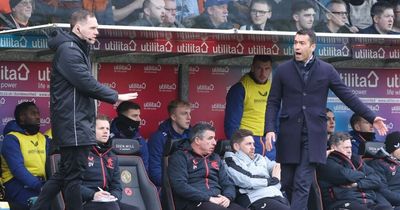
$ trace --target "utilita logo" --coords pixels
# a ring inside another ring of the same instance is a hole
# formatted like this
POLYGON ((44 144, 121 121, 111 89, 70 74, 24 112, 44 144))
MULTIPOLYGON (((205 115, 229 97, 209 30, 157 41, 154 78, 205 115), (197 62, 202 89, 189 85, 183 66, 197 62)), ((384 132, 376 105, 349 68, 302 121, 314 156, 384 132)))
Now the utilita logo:
POLYGON ((161 65, 148 65, 144 66, 144 72, 147 73, 156 73, 160 72, 162 68, 161 65))
POLYGON ((197 86, 197 92, 200 93, 208 93, 214 90, 214 84, 208 84, 210 85, 205 84, 201 84, 197 86))
POLYGON ((131 64, 125 64, 127 65, 119 64, 117 65, 115 65, 114 68, 114 72, 124 72, 131 71, 132 69, 132 68, 131 64))
POLYGON ((199 102, 194 102, 196 103, 190 103, 190 106, 192 110, 194 109, 198 109, 200 106, 199 102))
POLYGON ((160 108, 162 104, 160 101, 156 101, 158 102, 145 102, 144 105, 143 104, 145 110, 156 110, 160 108))
POLYGON ((10 121, 16 119, 12 117, 6 117, 2 119, 2 124, 5 125, 10 121))
POLYGON ((214 111, 225 111, 226 104, 216 103, 215 103, 211 105, 211 110, 214 111))
POLYGON ((228 73, 229 73, 230 69, 228 66, 224 66, 226 67, 213 67, 212 70, 212 74, 215 75, 224 75, 228 73))
POLYGON ((145 90, 147 86, 146 83, 142 82, 144 83, 130 83, 128 86, 128 87, 130 91, 140 91, 145 90))
POLYGON ((165 84, 160 84, 159 87, 159 92, 172 92, 176 90, 177 86, 175 83, 169 84, 163 83, 165 84))
POLYGON ((14 81, 26 81, 29 79, 29 75, 30 71, 28 67, 24 64, 22 64, 16 69, 11 69, 7 66, 0 66, 0 78, 1 80, 14 81))

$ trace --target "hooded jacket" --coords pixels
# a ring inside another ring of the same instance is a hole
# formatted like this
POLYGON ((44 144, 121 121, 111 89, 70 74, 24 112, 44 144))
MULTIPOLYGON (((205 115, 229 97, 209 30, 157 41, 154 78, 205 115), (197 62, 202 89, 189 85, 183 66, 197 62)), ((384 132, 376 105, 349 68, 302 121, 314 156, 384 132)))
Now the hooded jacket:
MULTIPOLYGON (((146 171, 148 171, 149 161, 149 153, 147 144, 146 140, 142 137, 138 128, 134 133, 132 139, 136 139, 139 141, 140 147, 140 157, 142 158, 146 171)), ((109 135, 113 138, 126 138, 119 130, 116 124, 117 124, 115 120, 116 119, 114 119, 111 124, 110 129, 111 134, 109 135)))
POLYGON ((88 159, 88 166, 83 176, 81 188, 82 201, 90 201, 94 199, 94 194, 98 191, 98 187, 100 187, 104 190, 110 192, 110 194, 117 198, 121 201, 122 193, 122 187, 120 183, 120 175, 119 164, 117 156, 111 151, 113 149, 108 145, 101 146, 93 146, 89 154, 88 159))
POLYGON ((73 33, 69 34, 61 30, 56 30, 49 39, 48 45, 55 53, 53 60, 50 84, 50 105, 53 137, 60 146, 75 146, 96 145, 95 130, 95 115, 96 109, 94 99, 104 101, 112 104, 116 102, 118 98, 117 92, 99 83, 91 74, 92 67, 89 55, 90 48, 86 41, 82 40, 73 33))
POLYGON ((328 209, 332 209, 345 203, 355 201, 361 204, 375 204, 377 200, 375 191, 379 189, 380 185, 380 179, 373 169, 364 163, 362 159, 357 155, 353 155, 351 159, 339 152, 335 151, 328 156, 326 164, 319 167, 317 171, 322 195, 325 207, 328 209), (357 187, 347 187, 353 183, 357 183, 357 187))
POLYGON ((169 160, 168 171, 171 187, 173 191, 176 210, 183 210, 189 203, 196 204, 202 202, 208 202, 210 197, 216 196, 220 194, 228 198, 232 202, 235 198, 235 188, 230 178, 229 178, 221 159, 218 154, 213 153, 206 156, 201 156, 195 153, 190 147, 186 150, 179 150, 172 155, 169 160))
POLYGON ((382 158, 372 160, 367 163, 374 169, 381 179, 381 186, 379 192, 394 206, 400 206, 400 162, 392 157, 388 157, 382 158))
POLYGON ((229 177, 233 180, 234 184, 238 187, 241 194, 246 194, 252 204, 253 203, 261 198, 270 197, 283 196, 280 190, 281 186, 277 178, 271 176, 272 170, 276 163, 275 161, 272 161, 267 158, 260 155, 261 154, 256 154, 253 160, 247 155, 240 151, 234 153, 232 152, 226 152, 224 156, 224 165, 227 170, 229 177))
POLYGON ((161 187, 162 183, 162 161, 164 153, 164 146, 168 138, 169 139, 189 139, 189 129, 185 130, 183 134, 179 134, 173 129, 171 119, 167 119, 161 124, 156 132, 152 134, 148 142, 149 158, 149 175, 151 180, 156 186, 161 187))
MULTIPOLYGON (((1 162, 2 178, 4 186, 5 186, 7 199, 14 200, 24 198, 23 200, 33 196, 31 192, 37 192, 36 196, 39 195, 41 188, 44 184, 45 178, 45 164, 46 160, 37 159, 38 155, 31 156, 37 163, 36 165, 27 167, 25 164, 24 159, 30 159, 29 154, 23 154, 21 150, 21 142, 27 139, 22 138, 24 137, 37 139, 39 142, 31 142, 37 147, 38 151, 42 150, 42 147, 45 147, 46 156, 48 155, 49 145, 49 139, 39 132, 34 135, 29 135, 17 124, 15 120, 8 122, 3 131, 4 138, 1 150, 1 162), (12 177, 10 180, 5 181, 6 175, 11 173, 12 177), (19 140, 17 136, 20 136, 19 140)), ((26 146, 33 147, 29 142, 26 146)))

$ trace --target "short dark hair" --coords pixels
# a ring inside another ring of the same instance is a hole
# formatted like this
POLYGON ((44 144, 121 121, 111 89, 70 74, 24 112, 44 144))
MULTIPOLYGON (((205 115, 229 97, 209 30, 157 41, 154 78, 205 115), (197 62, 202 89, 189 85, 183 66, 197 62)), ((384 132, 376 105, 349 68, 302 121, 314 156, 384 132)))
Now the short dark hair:
POLYGON ((131 109, 138 110, 142 109, 141 108, 140 105, 137 104, 133 102, 129 101, 125 101, 121 103, 120 103, 117 108, 116 111, 117 111, 117 115, 120 116, 127 111, 131 109))
POLYGON ((310 39, 311 44, 315 44, 316 42, 316 35, 314 31, 310 29, 301 29, 295 33, 297 34, 295 35, 308 35, 309 37, 309 41, 310 39))
POLYGON ((383 14, 385 10, 390 9, 394 10, 393 7, 393 5, 385 1, 379 1, 372 5, 370 12, 373 19, 375 17, 373 16, 378 16, 383 14))
POLYGON ((325 113, 332 112, 333 114, 333 112, 330 108, 326 108, 325 113))
POLYGON ((331 12, 332 7, 331 9, 332 5, 336 4, 340 4, 345 5, 346 11, 348 10, 346 2, 342 0, 332 0, 326 5, 326 9, 327 7, 331 12))
POLYGON ((269 55, 256 55, 253 57, 252 64, 253 64, 258 61, 263 62, 271 62, 272 64, 272 57, 269 55))
POLYGON ((21 119, 20 118, 23 113, 27 111, 29 107, 33 106, 37 108, 36 104, 33 102, 29 101, 27 102, 23 102, 19 104, 15 107, 14 113, 14 117, 18 125, 20 125, 21 121, 21 119))
POLYGON ((231 138, 231 142, 230 140, 232 150, 234 151, 234 146, 232 146, 236 143, 240 144, 244 139, 245 137, 249 136, 253 136, 253 132, 249 130, 245 129, 239 129, 235 131, 231 138))
POLYGON ((196 137, 201 138, 202 138, 205 131, 211 131, 215 132, 215 127, 208 123, 198 123, 192 127, 189 134, 190 139, 190 143, 194 142, 194 141, 196 137))
POLYGON ((185 106, 190 107, 190 103, 186 101, 178 99, 171 101, 168 105, 167 109, 170 116, 176 109, 177 109, 177 107, 181 106, 185 106))
POLYGON ((359 115, 354 113, 351 117, 350 120, 350 124, 352 129, 355 130, 354 125, 363 119, 364 118, 359 115))
POLYGON ((300 12, 304 10, 307 10, 311 8, 315 10, 315 8, 313 4, 311 2, 307 1, 297 1, 293 3, 292 2, 292 7, 291 9, 292 15, 300 12))
POLYGON ((267 4, 270 9, 272 10, 271 2, 268 0, 252 0, 249 8, 251 9, 255 3, 267 4))
POLYGON ((72 30, 78 22, 83 21, 84 21, 89 17, 95 17, 94 13, 87 10, 81 9, 72 13, 70 20, 70 29, 72 30))
POLYGON ((345 141, 346 140, 351 140, 352 138, 350 134, 346 132, 335 132, 330 136, 329 141, 329 145, 333 145, 338 146, 340 143, 345 141))

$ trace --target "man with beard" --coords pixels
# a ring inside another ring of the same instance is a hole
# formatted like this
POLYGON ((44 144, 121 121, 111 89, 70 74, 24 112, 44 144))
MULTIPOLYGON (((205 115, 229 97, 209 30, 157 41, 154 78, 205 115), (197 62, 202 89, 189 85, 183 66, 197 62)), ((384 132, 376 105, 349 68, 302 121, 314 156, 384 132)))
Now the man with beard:
POLYGON ((49 147, 49 140, 39 131, 40 127, 40 112, 36 105, 32 102, 24 102, 16 106, 14 114, 15 120, 9 121, 4 129, 4 138, 1 153, 1 180, 5 187, 6 199, 12 209, 29 209, 28 204, 28 199, 35 196, 38 196, 46 179, 45 165, 49 147))
POLYGON ((140 113, 140 109, 141 109, 139 105, 133 102, 129 101, 124 101, 118 105, 117 110, 117 116, 112 122, 110 130, 111 131, 110 138, 122 138, 135 139, 139 141, 140 147, 140 155, 142 159, 147 172, 148 170, 148 159, 149 157, 147 143, 145 139, 141 135, 139 131, 140 121, 141 123, 140 113))
POLYGON ((272 76, 271 77, 272 69, 272 58, 267 55, 255 55, 253 59, 250 72, 245 75, 234 85, 228 91, 226 98, 226 108, 224 122, 224 127, 226 138, 230 140, 234 132, 240 128, 252 131, 255 142, 255 152, 263 156, 267 156, 270 160, 275 160, 275 146, 273 150, 268 152, 265 149, 265 120, 267 101, 271 86, 272 76))
POLYGON ((195 22, 192 28, 218 29, 231 29, 234 27, 232 23, 228 20, 228 6, 229 0, 207 0, 205 3, 205 12, 200 15, 196 18, 195 17, 195 22))
POLYGON ((284 22, 280 23, 276 23, 278 28, 278 30, 288 31, 309 30, 313 28, 313 26, 316 14, 316 10, 313 4, 307 1, 298 1, 293 3, 291 10, 292 10, 292 21, 289 21, 291 22, 285 24, 284 22))
POLYGON ((372 124, 365 119, 359 115, 355 114, 353 114, 350 119, 350 124, 353 130, 348 133, 352 136, 351 142, 352 146, 352 153, 355 155, 362 155, 365 148, 365 142, 370 141, 376 141, 375 136, 374 128, 372 124))
POLYGON ((143 18, 140 19, 132 23, 131 25, 136 26, 149 26, 158 27, 162 23, 164 18, 165 18, 165 5, 164 0, 145 0, 143 4, 143 18))

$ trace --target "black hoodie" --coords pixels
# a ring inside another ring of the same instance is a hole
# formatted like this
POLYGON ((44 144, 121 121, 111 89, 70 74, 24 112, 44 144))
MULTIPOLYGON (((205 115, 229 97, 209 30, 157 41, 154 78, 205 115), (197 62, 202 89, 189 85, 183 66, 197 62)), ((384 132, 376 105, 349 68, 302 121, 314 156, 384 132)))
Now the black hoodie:
POLYGON ((50 104, 53 138, 61 146, 73 146, 96 145, 95 130, 95 113, 96 109, 94 99, 96 99, 114 104, 118 98, 117 92, 101 84, 92 76, 91 69, 91 62, 89 56, 90 48, 86 41, 81 39, 73 33, 69 34, 61 30, 57 30, 51 34, 48 42, 48 46, 55 51, 52 68, 50 84, 50 104))

